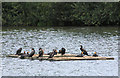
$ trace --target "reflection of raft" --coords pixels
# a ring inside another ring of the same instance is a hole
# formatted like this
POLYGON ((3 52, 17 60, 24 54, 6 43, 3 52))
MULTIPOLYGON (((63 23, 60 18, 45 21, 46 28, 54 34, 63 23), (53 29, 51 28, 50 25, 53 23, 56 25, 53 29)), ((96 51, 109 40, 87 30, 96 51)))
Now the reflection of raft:
MULTIPOLYGON (((32 57, 25 57, 25 59, 31 59, 36 60, 34 59, 39 60, 47 60, 60 61, 74 60, 114 60, 114 58, 110 57, 96 57, 90 56, 78 57, 74 57, 77 55, 73 54, 67 54, 63 55, 59 54, 56 55, 52 58, 48 58, 49 55, 43 55, 43 57, 41 57, 37 58, 38 55, 37 54, 32 57)), ((20 56, 16 55, 8 55, 8 57, 12 57, 17 58, 20 56)))

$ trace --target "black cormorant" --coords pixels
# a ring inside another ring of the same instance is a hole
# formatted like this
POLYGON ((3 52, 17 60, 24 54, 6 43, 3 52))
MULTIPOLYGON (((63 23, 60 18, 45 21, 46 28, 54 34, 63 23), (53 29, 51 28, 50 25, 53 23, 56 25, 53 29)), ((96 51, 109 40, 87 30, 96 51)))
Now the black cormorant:
POLYGON ((53 49, 53 50, 54 51, 49 53, 50 56, 47 58, 51 58, 55 56, 53 55, 57 55, 57 50, 53 49))
POLYGON ((27 55, 24 50, 24 55, 23 53, 20 57, 21 59, 25 59, 24 58, 29 56, 29 52, 27 52, 27 55))
POLYGON ((61 48, 63 49, 59 50, 59 54, 60 52, 63 56, 65 53, 66 49, 65 48, 61 48))
POLYGON ((39 48, 39 56, 37 57, 39 57, 43 56, 44 52, 42 48, 39 48))
POLYGON ((28 57, 32 57, 35 53, 34 47, 33 49, 32 47, 32 51, 28 56, 28 57))
POLYGON ((22 48, 20 48, 16 51, 16 55, 21 55, 22 48))
POLYGON ((80 50, 82 51, 84 55, 88 55, 87 51, 85 49, 84 50, 82 45, 81 45, 79 46, 81 46, 80 50))

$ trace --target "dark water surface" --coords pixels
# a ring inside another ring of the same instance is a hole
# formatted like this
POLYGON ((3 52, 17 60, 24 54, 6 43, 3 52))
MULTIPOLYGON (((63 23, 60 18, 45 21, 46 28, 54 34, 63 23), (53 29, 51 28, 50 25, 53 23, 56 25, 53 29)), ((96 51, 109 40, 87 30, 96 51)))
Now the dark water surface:
POLYGON ((118 28, 116 27, 68 27, 25 27, 27 28, 19 27, 4 27, 2 33, 2 56, 3 54, 2 61, 2 75, 5 76, 102 76, 118 76, 118 37, 117 32, 118 34, 118 28), (48 61, 30 60, 26 59, 12 58, 6 57, 6 55, 11 54, 15 54, 17 49, 21 47, 23 48, 23 51, 31 51, 31 48, 34 47, 36 51, 36 55, 38 52, 38 50, 41 46, 44 50, 46 54, 47 53, 53 50, 54 48, 58 50, 62 48, 63 47, 65 47, 70 54, 78 54, 80 53, 79 46, 82 45, 88 52, 91 56, 95 50, 99 55, 100 56, 107 56, 116 58, 113 60, 94 60, 66 61, 48 61))

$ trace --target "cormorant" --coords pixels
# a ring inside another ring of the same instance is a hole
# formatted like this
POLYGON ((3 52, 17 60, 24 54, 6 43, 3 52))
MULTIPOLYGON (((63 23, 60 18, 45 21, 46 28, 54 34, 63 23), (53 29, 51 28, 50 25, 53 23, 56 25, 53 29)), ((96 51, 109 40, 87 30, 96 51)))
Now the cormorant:
POLYGON ((20 56, 21 59, 24 59, 24 57, 28 57, 29 56, 29 52, 26 53, 28 54, 25 53, 20 56))
POLYGON ((44 52, 42 48, 39 48, 39 56, 37 57, 39 57, 43 56, 44 52))
POLYGON ((32 47, 32 51, 28 56, 28 57, 32 57, 35 53, 34 47, 33 49, 32 47))
POLYGON ((61 48, 61 50, 59 50, 59 54, 60 52, 63 56, 65 53, 66 49, 65 48, 61 48))
POLYGON ((53 50, 54 51, 49 53, 50 56, 47 58, 51 58, 55 56, 53 55, 57 55, 57 50, 53 49, 53 50))
POLYGON ((54 55, 57 55, 57 50, 55 49, 53 49, 54 55))
POLYGON ((51 55, 47 58, 52 58, 54 56, 54 52, 52 52, 48 55, 51 55))
POLYGON ((97 53, 95 52, 93 55, 94 57, 98 57, 97 53))
POLYGON ((20 48, 16 51, 16 55, 21 55, 22 48, 20 48))
POLYGON ((87 51, 85 49, 84 50, 82 45, 81 45, 79 46, 81 46, 80 50, 82 51, 84 55, 88 55, 87 51))

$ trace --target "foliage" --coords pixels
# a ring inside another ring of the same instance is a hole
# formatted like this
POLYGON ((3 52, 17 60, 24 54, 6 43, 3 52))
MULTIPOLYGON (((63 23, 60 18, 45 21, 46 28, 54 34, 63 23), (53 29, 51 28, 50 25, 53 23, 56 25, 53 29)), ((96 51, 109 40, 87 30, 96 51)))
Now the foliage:
POLYGON ((23 2, 25 3, 18 2, 14 3, 16 2, 7 3, 5 2, 3 3, 2 4, 2 22, 3 26, 72 26, 102 26, 113 25, 111 26, 119 25, 119 21, 120 15, 119 7, 120 3, 115 2, 111 3, 101 2, 102 3, 86 2, 73 2, 69 3, 63 2, 57 2, 59 3, 52 2, 46 3, 48 2, 41 2, 37 3, 33 2, 34 3, 28 2, 23 2))

